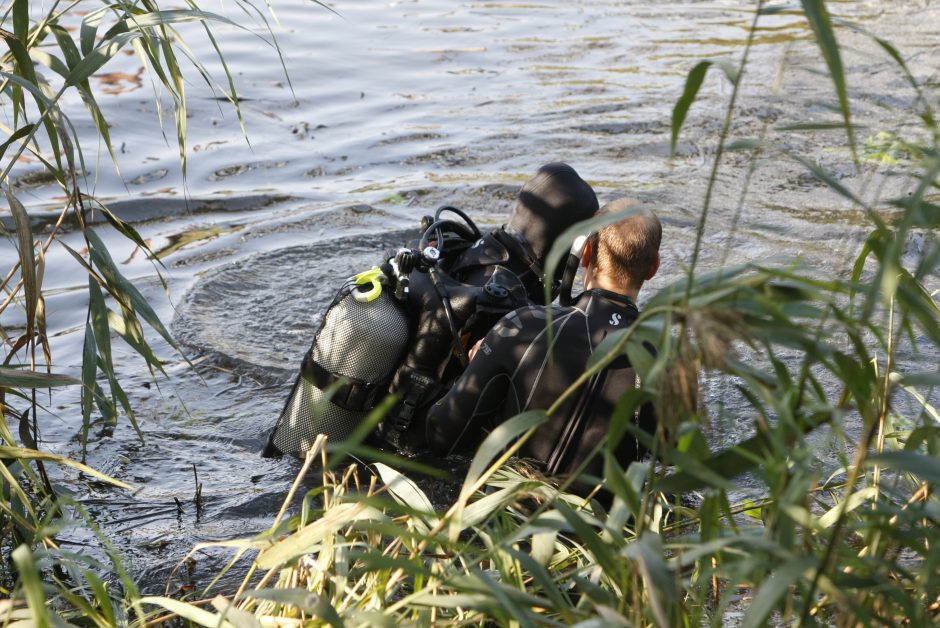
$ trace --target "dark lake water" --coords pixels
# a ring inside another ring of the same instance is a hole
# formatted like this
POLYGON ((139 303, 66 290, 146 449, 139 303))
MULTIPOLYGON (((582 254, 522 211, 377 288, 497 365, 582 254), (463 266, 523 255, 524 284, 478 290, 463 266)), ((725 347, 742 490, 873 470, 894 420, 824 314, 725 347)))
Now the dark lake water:
MULTIPOLYGON (((692 65, 705 57, 739 59, 753 14, 749 2, 456 2, 440 0, 334 3, 338 15, 310 2, 275 0, 270 22, 288 72, 288 80, 264 27, 232 9, 229 14, 246 28, 216 27, 240 96, 246 138, 235 112, 190 71, 186 177, 181 170, 171 114, 158 118, 153 83, 135 56, 122 54, 93 80, 113 136, 118 172, 77 100, 67 105, 82 139, 89 189, 135 226, 158 254, 170 289, 167 297, 146 257, 103 225, 98 228, 125 274, 142 288, 180 340, 195 370, 170 348, 157 343, 171 377, 152 380, 143 363, 124 347, 115 355, 146 438, 142 445, 127 422, 93 434, 88 463, 140 488, 132 495, 86 485, 64 471, 59 481, 75 490, 148 588, 161 590, 168 572, 194 543, 255 534, 270 525, 298 465, 257 457, 265 432, 272 426, 324 306, 343 277, 372 266, 382 248, 444 202, 461 207, 488 226, 508 216, 517 187, 544 162, 567 161, 595 186, 601 201, 632 195, 655 207, 665 224, 662 272, 645 290, 646 297, 685 273, 730 86, 717 71, 710 72, 679 141, 677 158, 670 159, 670 116, 692 65), (205 504, 198 514, 193 504, 195 464, 205 504)), ((834 94, 804 20, 792 11, 761 18, 731 133, 732 139, 767 138, 773 147, 761 154, 729 152, 720 171, 699 268, 799 257, 823 273, 846 274, 867 233, 862 215, 786 156, 793 153, 815 161, 869 201, 905 194, 914 186, 882 158, 884 137, 920 138, 914 95, 888 57, 864 36, 842 31, 846 68, 865 162, 856 172, 839 131, 789 132, 786 125, 838 121, 834 94)), ((937 84, 939 7, 921 2, 832 2, 832 10, 899 44, 918 80, 937 84)), ((57 372, 79 372, 87 279, 61 246, 53 246, 47 256, 45 290, 57 372)), ((56 215, 60 192, 37 175, 40 165, 24 161, 14 169, 14 190, 34 218, 38 235, 56 215)), ((66 393, 40 417, 44 448, 79 458, 79 408, 66 393)), ((180 32, 222 86, 221 67, 198 27, 187 25, 180 32)), ((225 559, 210 553, 197 558, 196 574, 212 573, 225 559)), ((744 421, 716 428, 717 439, 731 439, 750 429, 744 421)), ((725 397, 730 384, 710 379, 705 388, 711 402, 725 397)), ((910 367, 937 365, 938 355, 904 355, 910 367)), ((908 242, 913 261, 931 233, 908 242)), ((12 266, 16 251, 2 247, 0 266, 12 266)), ((74 233, 62 240, 80 247, 74 233)))

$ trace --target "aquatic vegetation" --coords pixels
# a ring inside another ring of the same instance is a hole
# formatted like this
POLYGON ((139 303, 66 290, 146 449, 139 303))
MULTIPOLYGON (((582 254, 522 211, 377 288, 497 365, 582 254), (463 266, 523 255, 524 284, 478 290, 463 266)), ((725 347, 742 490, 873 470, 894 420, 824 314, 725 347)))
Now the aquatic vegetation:
MULTIPOLYGON (((79 97, 115 168, 119 168, 118 152, 111 142, 109 123, 98 104, 93 79, 106 84, 116 76, 99 72, 129 48, 153 80, 154 98, 172 113, 181 162, 185 173, 187 113, 183 67, 191 67, 241 115, 232 79, 217 46, 224 72, 222 87, 191 53, 175 27, 186 22, 203 23, 205 35, 215 44, 209 22, 231 22, 190 3, 188 9, 165 9, 153 0, 108 2, 90 11, 78 2, 52 2, 40 9, 23 0, 13 0, 3 8, 2 19, 3 54, 0 58, 0 105, 3 109, 6 138, 0 145, 0 184, 4 190, 14 234, 0 227, 18 251, 17 261, 0 283, 2 289, 0 337, 5 346, 0 382, 0 521, 3 583, 11 580, 5 569, 10 564, 18 577, 15 587, 2 589, 15 600, 0 607, 4 624, 21 616, 17 603, 25 599, 36 625, 48 625, 58 610, 66 617, 80 616, 104 626, 126 615, 115 588, 102 582, 103 566, 93 559, 62 550, 56 540, 57 533, 74 518, 82 519, 82 509, 52 488, 44 463, 71 465, 91 477, 128 489, 127 485, 80 464, 37 449, 40 416, 47 410, 40 394, 47 389, 51 401, 61 387, 78 386, 81 392, 76 414, 81 416, 83 453, 94 413, 113 426, 122 413, 142 438, 133 408, 115 372, 112 336, 122 339, 141 359, 153 377, 163 373, 163 363, 143 335, 147 326, 173 348, 177 345, 137 286, 122 274, 93 225, 97 215, 160 264, 134 228, 93 197, 94 181, 89 179, 85 148, 81 144, 75 122, 65 113, 63 104, 70 95, 79 97), (62 247, 88 275, 83 364, 78 378, 57 374, 47 332, 44 279, 47 255, 51 246, 62 247), (26 186, 52 183, 61 189, 61 206, 41 237, 33 231, 34 219, 16 196, 26 186), (66 226, 80 229, 80 245, 63 241, 66 226), (15 175, 18 163, 41 164, 43 171, 15 175)), ((134 584, 125 578, 124 593, 133 597, 134 584)), ((123 572, 118 561, 105 570, 123 572)))
MULTIPOLYGON (((736 64, 712 59, 692 67, 671 121, 674 148, 709 69, 720 69, 732 88, 722 121, 687 276, 652 297, 635 326, 610 337, 584 377, 625 352, 641 374, 643 387, 620 400, 607 441, 597 445, 613 500, 609 508, 569 493, 511 457, 547 413, 524 413, 495 430, 477 452, 451 506, 437 510, 411 465, 388 457, 373 465, 348 465, 349 455, 371 456, 360 444, 317 442, 270 529, 254 537, 201 545, 193 551, 232 551, 228 572, 248 562, 248 573, 237 590, 224 590, 216 583, 188 595, 141 596, 109 548, 107 566, 54 545, 63 510, 81 515, 81 505, 49 499, 40 462, 53 458, 27 448, 33 411, 24 414, 18 440, 4 427, 0 457, 37 460, 0 467, 5 496, 0 506, 0 521, 18 542, 4 546, 20 575, 0 613, 6 623, 28 617, 51 624, 56 617, 99 625, 159 623, 176 619, 207 626, 359 624, 680 625, 726 624, 930 625, 940 620, 940 557, 937 546, 940 416, 936 406, 940 325, 937 292, 940 165, 940 136, 934 114, 937 93, 910 72, 901 53, 886 41, 875 40, 913 92, 924 142, 897 163, 893 175, 907 179, 909 194, 883 200, 877 190, 850 188, 810 157, 770 147, 762 138, 730 139, 739 89, 747 80, 748 54, 736 64), (797 162, 852 206, 852 221, 865 220, 869 235, 846 273, 800 265, 751 264, 702 272, 698 256, 709 232, 709 207, 723 161, 732 153, 797 162), (643 438, 655 456, 622 469, 612 453, 619 438, 643 438), (630 417, 644 401, 656 402, 663 423, 656 435, 637 432, 630 417), (699 390, 705 377, 722 382, 723 405, 704 408, 699 390), (712 431, 731 421, 748 426, 747 434, 731 442, 716 442, 712 431), (320 484, 298 496, 311 474, 320 474, 320 484), (660 347, 655 360, 640 349, 645 341, 660 347), (104 582, 101 572, 115 572, 121 586, 104 582)), ((113 421, 123 400, 109 358, 108 326, 135 346, 155 373, 161 367, 142 340, 143 323, 160 328, 131 284, 118 274, 95 234, 88 228, 90 299, 84 405, 113 421), (102 286, 121 310, 107 315, 102 286), (110 395, 94 382, 108 380, 110 395)), ((860 169, 875 151, 895 150, 880 137, 859 144, 834 21, 821 1, 803 0, 803 16, 832 79, 839 122, 846 152, 860 169)), ((17 204, 20 287, 15 295, 27 314, 18 350, 42 363, 41 256, 17 204)), ((42 387, 76 384, 68 378, 42 373, 25 357, 27 368, 0 370, 0 386, 24 408, 42 387)), ((773 10, 760 2, 743 49, 759 42, 760 18, 773 10)), ((551 258, 560 261, 574 232, 602 224, 600 220, 579 225, 556 245, 551 258)), ((134 231, 111 216, 112 223, 133 239, 134 231)), ((823 129, 811 122, 792 132, 823 129)))

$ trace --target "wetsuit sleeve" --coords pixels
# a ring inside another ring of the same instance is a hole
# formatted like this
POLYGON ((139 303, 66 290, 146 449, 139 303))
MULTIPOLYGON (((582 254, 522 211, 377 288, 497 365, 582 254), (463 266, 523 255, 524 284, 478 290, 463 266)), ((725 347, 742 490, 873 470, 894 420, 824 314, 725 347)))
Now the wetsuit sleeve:
POLYGON ((511 376, 514 371, 515 350, 520 329, 519 317, 513 312, 499 321, 484 338, 480 348, 464 372, 445 396, 431 408, 427 420, 427 441, 432 451, 445 456, 456 451, 471 450, 479 444, 501 415, 511 387, 511 376))

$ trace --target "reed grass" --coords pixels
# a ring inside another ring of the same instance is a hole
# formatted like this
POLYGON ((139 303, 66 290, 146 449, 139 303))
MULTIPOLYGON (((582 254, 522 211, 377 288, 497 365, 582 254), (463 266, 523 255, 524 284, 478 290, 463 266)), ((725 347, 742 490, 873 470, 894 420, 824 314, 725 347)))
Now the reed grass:
MULTIPOLYGON (((639 372, 644 386, 622 398, 599 454, 605 460, 605 487, 615 494, 610 508, 567 492, 568 481, 549 480, 511 456, 547 415, 529 412, 505 423, 479 447, 454 504, 437 510, 420 486, 391 461, 348 464, 349 453, 362 453, 361 445, 316 442, 270 529, 254 537, 197 546, 233 553, 224 573, 192 599, 139 595, 124 574, 121 593, 101 582, 88 559, 63 553, 41 529, 45 507, 23 488, 41 486, 40 472, 20 463, 1 468, 8 495, 2 521, 25 540, 12 554, 20 573, 10 603, 0 605, 6 623, 21 618, 26 607, 38 622, 82 617, 83 623, 161 625, 171 620, 205 626, 440 625, 719 626, 734 617, 741 625, 926 626, 940 622, 940 554, 935 539, 940 508, 935 490, 940 478, 940 413, 931 403, 940 380, 935 364, 913 373, 898 367, 898 351, 906 344, 934 356, 940 344, 940 307, 924 285, 940 268, 940 207, 934 201, 940 182, 940 137, 932 108, 937 96, 915 78, 893 44, 874 38, 915 93, 924 138, 895 171, 912 182, 912 193, 902 198, 870 201, 803 156, 787 154, 868 217, 870 233, 847 276, 835 277, 810 267, 749 264, 705 272, 695 269, 651 298, 635 325, 607 339, 585 377, 625 352, 639 372), (735 419, 749 422, 752 434, 720 449, 707 439, 707 422, 724 420, 720 410, 708 415, 698 396, 702 374, 726 379, 745 404, 735 419), (655 455, 623 468, 613 455, 619 438, 639 438, 655 455), (631 419, 637 406, 654 401, 663 423, 654 435, 638 431, 631 419), (219 578, 237 567, 247 574, 237 591, 217 591, 219 578), (836 453, 836 469, 819 463, 820 434, 826 431, 836 453), (905 245, 912 233, 930 235, 918 256, 905 256, 905 245), (759 498, 740 496, 744 478, 763 492, 759 498), (847 416, 861 427, 854 436, 842 428, 847 416), (66 582, 54 574, 57 565, 76 573, 66 582), (645 341, 660 348, 655 360, 647 357, 645 341), (313 473, 319 485, 299 495, 313 473), (890 223, 881 216, 886 208, 898 210, 890 223)), ((106 354, 101 285, 125 312, 160 330, 126 280, 120 279, 94 235, 89 235, 92 302, 85 345, 96 363, 106 354)), ((858 153, 836 28, 863 29, 835 21, 821 0, 802 0, 802 9, 832 80, 847 149, 858 153)), ((746 54, 735 68, 724 62, 694 66, 673 115, 674 143, 709 67, 722 67, 736 89, 746 78, 746 54)), ((16 292, 40 321, 40 257, 29 236, 17 233, 23 254, 16 292)), ((33 387, 71 383, 30 369, 0 383, 26 402, 33 387)), ((716 185, 727 134, 721 133, 708 188, 716 185)), ((750 34, 771 9, 758 2, 750 34)), ((571 241, 563 236, 550 257, 559 261, 571 241)), ((153 52, 169 23, 160 23, 152 33, 153 52)), ((45 112, 21 139, 55 118, 45 112)), ((697 231, 699 242, 707 229, 707 199, 697 231)), ((100 388, 85 399, 103 413, 100 388)), ((20 23, 13 32, 22 45, 30 32, 20 23)), ((41 344, 30 335, 21 346, 34 353, 41 344)), ((732 94, 723 128, 727 129, 734 111, 732 94)), ((596 221, 578 225, 569 235, 597 225, 596 221)), ((19 447, 6 432, 7 450, 19 447)))
MULTIPOLYGON (((159 261, 131 224, 123 221, 92 195, 93 183, 86 180, 85 152, 73 122, 61 105, 68 94, 78 95, 116 169, 120 169, 106 120, 89 79, 127 48, 133 51, 153 78, 159 113, 170 103, 183 172, 186 168, 186 95, 181 60, 185 58, 214 92, 223 94, 241 120, 234 83, 209 26, 231 20, 202 10, 195 2, 187 2, 185 9, 161 7, 157 0, 115 0, 92 8, 76 0, 52 0, 39 9, 25 0, 11 0, 0 9, 0 105, 4 110, 4 139, 0 144, 0 183, 15 225, 15 233, 1 233, 15 245, 19 259, 0 280, 0 336, 6 348, 0 373, 0 539, 0 553, 18 577, 11 593, 17 603, 4 606, 0 618, 4 624, 21 618, 23 599, 38 626, 60 622, 62 616, 104 626, 125 622, 137 604, 132 581, 123 577, 123 588, 131 602, 120 596, 114 583, 107 585, 99 577, 108 571, 124 573, 118 562, 106 567, 60 549, 55 536, 80 510, 52 488, 43 464, 66 464, 123 488, 131 488, 77 462, 39 451, 39 417, 44 413, 36 392, 46 389, 53 400, 63 386, 79 386, 83 461, 93 414, 114 425, 122 414, 144 440, 135 413, 115 372, 111 337, 120 338, 138 355, 154 377, 164 374, 162 364, 144 335, 147 327, 176 349, 176 343, 138 288, 122 274, 88 218, 93 212, 104 216, 109 225, 149 255, 159 276, 159 261), (53 372, 54 361, 46 329, 44 286, 47 253, 52 246, 62 246, 89 278, 82 370, 78 379, 53 372), (14 193, 10 178, 15 164, 25 156, 39 162, 64 199, 52 228, 40 238, 32 231, 29 213, 14 193), (203 23, 205 34, 223 62, 221 84, 192 55, 176 26, 188 22, 203 23), (66 225, 77 225, 82 235, 82 252, 60 240, 66 225)), ((250 2, 239 0, 242 7, 264 17, 250 2)), ((0 582, 10 580, 6 567, 0 567, 0 582)))

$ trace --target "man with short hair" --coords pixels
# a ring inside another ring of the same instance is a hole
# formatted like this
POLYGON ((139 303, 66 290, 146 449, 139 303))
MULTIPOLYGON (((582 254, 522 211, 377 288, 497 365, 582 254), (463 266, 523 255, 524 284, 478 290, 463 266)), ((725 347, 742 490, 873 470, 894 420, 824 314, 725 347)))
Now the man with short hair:
MULTIPOLYGON (((585 268, 584 290, 571 307, 553 307, 551 335, 547 330, 546 308, 537 306, 520 308, 503 317, 482 341, 468 367, 447 395, 431 409, 427 422, 427 439, 432 450, 443 456, 459 451, 472 451, 493 428, 510 417, 530 409, 547 409, 584 373, 591 354, 606 335, 630 326, 639 315, 635 300, 643 284, 658 272, 661 225, 654 213, 642 211, 601 229, 589 239, 580 261, 585 268)), ((580 470, 601 479, 604 461, 591 453, 607 434, 611 417, 618 398, 638 385, 636 373, 623 354, 591 378, 552 415, 521 448, 519 455, 537 460, 550 475, 570 474, 580 470)), ((624 437, 616 449, 617 458, 624 466, 646 453, 635 438, 624 437)), ((639 427, 652 433, 656 422, 649 407, 639 413, 639 427)), ((608 204, 597 213, 617 213, 628 209, 634 202, 623 199, 608 204)))

